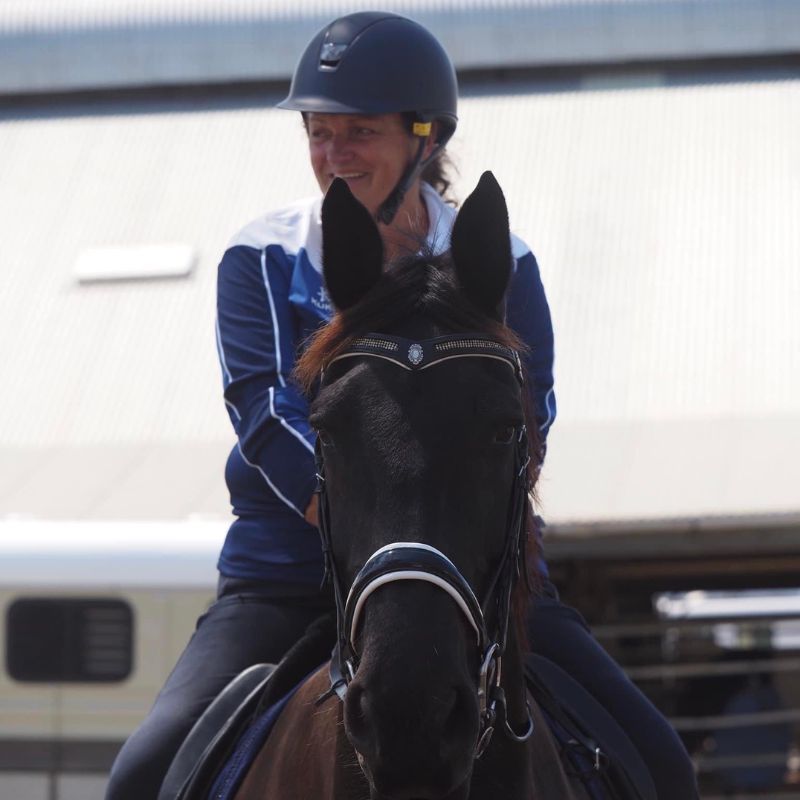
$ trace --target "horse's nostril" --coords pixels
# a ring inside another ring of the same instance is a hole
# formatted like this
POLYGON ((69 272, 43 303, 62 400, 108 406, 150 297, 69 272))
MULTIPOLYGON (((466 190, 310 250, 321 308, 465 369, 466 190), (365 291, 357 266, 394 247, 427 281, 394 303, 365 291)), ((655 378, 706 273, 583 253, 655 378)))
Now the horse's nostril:
POLYGON ((460 747, 465 737, 471 737, 473 730, 477 735, 477 704, 472 694, 467 689, 454 688, 449 704, 449 708, 443 717, 441 729, 442 755, 447 758, 451 747, 456 749, 460 747))
POLYGON ((351 741, 358 751, 363 752, 361 745, 365 744, 365 737, 368 727, 368 717, 367 700, 364 689, 355 681, 349 686, 344 706, 344 716, 346 728, 351 741))

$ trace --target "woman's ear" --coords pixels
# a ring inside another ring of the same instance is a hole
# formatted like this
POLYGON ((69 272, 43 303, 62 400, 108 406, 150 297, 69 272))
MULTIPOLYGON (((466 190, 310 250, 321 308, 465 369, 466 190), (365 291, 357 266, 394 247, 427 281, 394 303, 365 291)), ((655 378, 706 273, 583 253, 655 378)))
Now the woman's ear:
POLYGON ((512 256, 507 208, 502 190, 490 171, 483 173, 476 188, 463 204, 454 223, 451 236, 451 251, 457 277, 464 291, 472 302, 487 314, 498 319, 502 317, 501 305, 511 273, 512 256))
POLYGON ((359 301, 380 278, 383 261, 383 244, 376 224, 369 212, 353 195, 343 178, 335 178, 328 190, 322 203, 323 275, 328 294, 334 306, 339 310, 345 310, 359 301))

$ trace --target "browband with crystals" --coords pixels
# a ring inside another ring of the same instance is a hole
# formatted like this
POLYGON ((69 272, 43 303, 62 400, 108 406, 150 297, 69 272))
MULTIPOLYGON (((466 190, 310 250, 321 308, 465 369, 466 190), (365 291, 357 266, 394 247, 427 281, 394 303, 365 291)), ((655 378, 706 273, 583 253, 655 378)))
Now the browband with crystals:
POLYGON ((442 336, 429 339, 416 340, 382 334, 371 333, 353 340, 346 351, 332 359, 325 367, 341 359, 365 355, 382 358, 408 370, 422 370, 453 358, 472 357, 486 357, 496 359, 508 364, 515 372, 521 383, 523 379, 521 362, 517 351, 481 334, 459 334, 442 336))

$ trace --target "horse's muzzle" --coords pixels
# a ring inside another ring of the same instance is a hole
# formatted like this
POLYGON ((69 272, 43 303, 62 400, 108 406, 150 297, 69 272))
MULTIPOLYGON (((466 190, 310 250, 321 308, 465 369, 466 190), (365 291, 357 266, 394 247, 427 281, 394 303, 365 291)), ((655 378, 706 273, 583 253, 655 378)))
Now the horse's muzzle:
POLYGON ((448 596, 434 587, 411 583, 382 588, 370 603, 365 634, 369 641, 364 657, 348 689, 344 704, 344 720, 348 738, 361 757, 360 763, 376 796, 390 800, 441 800, 468 796, 459 789, 471 776, 479 730, 479 708, 475 680, 468 668, 474 645, 468 626, 448 596), (417 595, 416 614, 397 616, 394 594, 405 595, 402 607, 409 608, 408 596, 417 595), (416 626, 420 613, 426 617, 433 629, 416 626))

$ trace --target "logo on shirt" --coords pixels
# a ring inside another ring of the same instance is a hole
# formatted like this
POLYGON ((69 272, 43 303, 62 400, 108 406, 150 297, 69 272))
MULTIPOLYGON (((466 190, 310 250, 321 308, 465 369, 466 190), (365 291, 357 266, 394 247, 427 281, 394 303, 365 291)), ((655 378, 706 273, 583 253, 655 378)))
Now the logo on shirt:
POLYGON ((332 304, 324 288, 325 287, 320 287, 316 295, 311 298, 312 305, 317 309, 328 315, 333 314, 333 309, 332 304))

